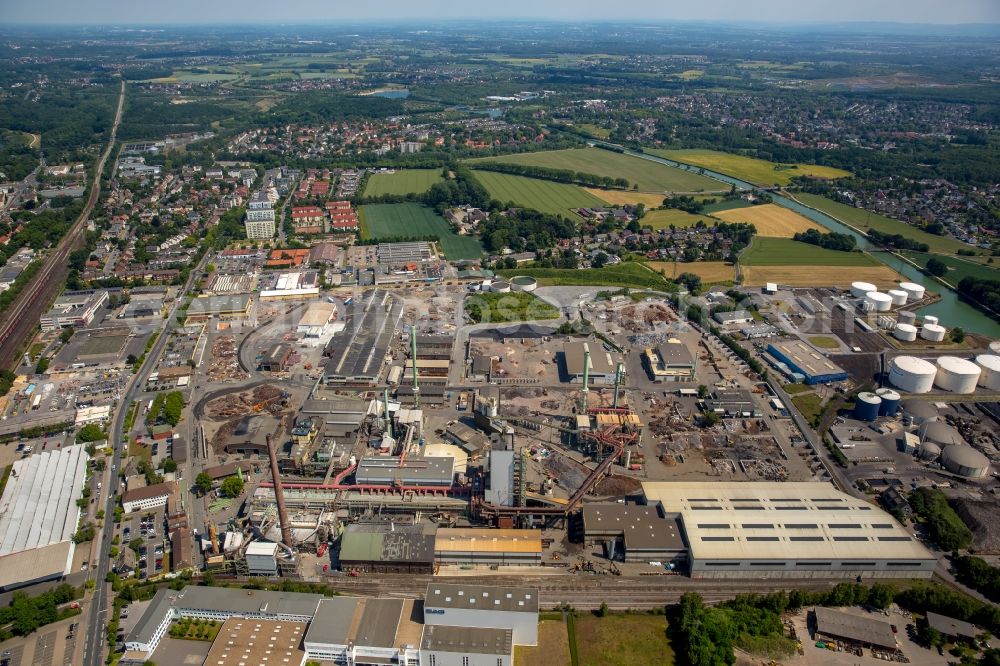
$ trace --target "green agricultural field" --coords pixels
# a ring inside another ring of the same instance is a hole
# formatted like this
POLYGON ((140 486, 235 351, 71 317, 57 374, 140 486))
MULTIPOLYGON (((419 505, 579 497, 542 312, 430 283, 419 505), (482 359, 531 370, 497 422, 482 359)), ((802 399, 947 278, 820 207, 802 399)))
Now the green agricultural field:
POLYGON ((676 291, 676 286, 665 278, 642 264, 633 262, 625 262, 620 264, 594 269, 521 268, 501 270, 497 273, 504 277, 511 277, 519 275, 526 275, 536 278, 541 286, 596 286, 623 287, 664 291, 676 291))
POLYGON ((936 258, 948 266, 949 270, 941 279, 955 286, 965 277, 972 277, 1000 281, 1000 266, 995 267, 967 260, 963 258, 908 251, 901 253, 921 267, 926 267, 928 260, 932 258, 936 258))
POLYGON ((560 312, 557 308, 529 293, 521 292, 499 293, 484 292, 469 295, 464 302, 465 312, 475 323, 503 323, 555 319, 560 317, 560 312))
POLYGON ((707 226, 712 226, 719 221, 706 215, 694 215, 678 209, 658 209, 656 210, 648 211, 640 221, 641 226, 649 226, 656 230, 668 228, 672 225, 677 228, 694 227, 700 220, 707 226))
POLYGON ((445 220, 428 208, 419 204, 407 203, 403 204, 382 204, 360 206, 359 217, 362 238, 367 240, 384 238, 388 239, 404 237, 437 237, 440 249, 449 260, 471 260, 480 258, 483 249, 477 238, 456 235, 445 220))
POLYGON ((436 169, 411 169, 409 170, 400 170, 393 173, 385 173, 373 174, 369 177, 364 193, 364 197, 375 197, 387 195, 393 195, 404 196, 410 194, 421 194, 426 192, 436 183, 442 180, 441 171, 436 169))
POLYGON ((574 624, 576 644, 580 666, 629 666, 635 664, 674 664, 674 653, 667 636, 667 620, 661 615, 627 614, 612 614, 602 618, 588 613, 575 618, 574 624))
POLYGON ((596 148, 583 148, 522 154, 478 159, 468 161, 473 167, 478 162, 488 162, 534 166, 556 169, 564 169, 606 177, 626 179, 632 185, 638 185, 639 191, 652 192, 685 192, 722 191, 727 187, 718 181, 690 172, 640 158, 596 148))
POLYGON ((870 229, 889 234, 897 234, 928 245, 932 253, 954 254, 960 249, 973 249, 972 247, 953 238, 931 234, 900 221, 845 204, 833 201, 823 196, 803 193, 796 193, 794 197, 804 204, 821 211, 840 221, 863 231, 870 229))
POLYGON ((519 176, 477 170, 475 177, 488 191, 491 197, 502 202, 511 202, 516 205, 546 213, 563 216, 573 220, 579 219, 571 209, 585 207, 601 207, 606 206, 605 202, 574 185, 558 183, 519 176))
POLYGON ((757 236, 740 258, 740 263, 750 266, 819 266, 858 267, 881 266, 877 260, 862 252, 843 252, 826 249, 789 239, 757 236))
POLYGON ((775 185, 783 186, 789 184, 794 176, 811 176, 816 178, 833 179, 851 176, 849 172, 829 167, 804 164, 779 164, 764 160, 717 151, 698 149, 670 150, 654 150, 650 153, 680 162, 701 167, 760 185, 768 186, 775 185))
POLYGON ((594 137, 605 140, 609 138, 611 130, 599 126, 594 124, 582 123, 584 124, 577 124, 576 127, 584 131, 594 137))

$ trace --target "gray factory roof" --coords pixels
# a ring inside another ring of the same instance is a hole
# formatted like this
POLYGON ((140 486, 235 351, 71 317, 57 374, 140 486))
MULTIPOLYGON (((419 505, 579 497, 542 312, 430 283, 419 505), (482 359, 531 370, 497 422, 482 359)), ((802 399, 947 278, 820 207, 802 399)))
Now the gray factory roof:
POLYGON ((435 536, 433 526, 413 525, 370 524, 353 524, 348 526, 343 535, 340 556, 342 562, 432 562, 434 558, 435 536))
POLYGON ((160 588, 156 593, 138 621, 126 637, 125 643, 140 643, 147 644, 152 641, 158 628, 171 608, 180 592, 165 588, 160 588))
POLYGON ((347 645, 350 639, 349 634, 357 608, 362 599, 355 597, 335 597, 322 599, 319 603, 313 619, 305 635, 305 642, 337 645, 347 645))
POLYGON ((929 551, 884 511, 868 502, 840 492, 829 483, 811 482, 748 482, 725 484, 710 482, 643 482, 643 492, 650 505, 659 502, 666 512, 680 512, 692 559, 735 560, 891 560, 924 561, 936 559, 929 551))
POLYGON ((855 642, 893 650, 897 649, 897 642, 890 623, 884 621, 841 612, 826 608, 818 607, 814 610, 816 621, 817 632, 829 636, 848 639, 855 642))
POLYGON ((394 300, 384 290, 375 290, 368 299, 363 313, 332 339, 328 347, 330 357, 325 366, 325 374, 328 381, 374 381, 380 372, 390 345, 394 337, 403 308, 402 302, 394 300))
MULTIPOLYGON (((76 529, 79 512, 76 502, 82 495, 88 457, 82 444, 39 453, 14 462, 9 480, 0 502, 0 555, 7 555, 70 540, 76 529)), ((58 571, 63 571, 66 563, 60 563, 58 571)))
POLYGON ((694 356, 685 344, 679 341, 667 341, 656 348, 658 354, 666 366, 695 366, 695 361, 694 356))
POLYGON ((583 517, 584 529, 587 534, 622 534, 626 549, 639 550, 681 550, 685 548, 678 515, 662 516, 656 507, 618 504, 590 504, 583 507, 583 517))
POLYGON ((449 608, 456 609, 538 613, 538 594, 537 588, 449 584, 431 582, 428 586, 425 595, 425 608, 449 608))
POLYGON ((602 343, 589 341, 569 341, 564 344, 563 351, 567 375, 572 376, 583 376, 584 369, 585 352, 590 351, 590 365, 589 372, 590 376, 611 375, 616 372, 616 361, 609 352, 604 349, 602 343))
POLYGON ((946 636, 974 639, 984 632, 976 626, 970 623, 935 613, 927 611, 926 616, 929 626, 946 636))
POLYGON ((192 300, 186 312, 187 316, 198 315, 208 315, 241 312, 248 310, 251 294, 236 294, 234 295, 213 296, 196 298, 192 300))
POLYGON ((227 588, 215 588, 196 586, 186 586, 179 594, 174 605, 179 608, 219 611, 242 615, 247 614, 290 615, 307 616, 311 618, 315 613, 318 603, 324 596, 317 594, 281 592, 227 588))
POLYGON ((512 326, 483 329, 474 331, 470 334, 470 338, 488 338, 496 340, 515 339, 515 338, 526 339, 538 339, 555 335, 556 329, 552 327, 530 324, 520 324, 512 326))
POLYGON ((512 630, 508 629, 461 627, 455 627, 443 625, 426 625, 422 636, 421 649, 430 651, 469 654, 510 655, 512 651, 512 630))
POLYGON ((360 460, 356 473, 357 483, 361 485, 389 485, 400 479, 404 485, 432 484, 437 485, 450 485, 453 479, 454 459, 450 457, 409 457, 401 464, 398 456, 366 456, 360 460))
POLYGON ((355 644, 367 647, 393 647, 404 604, 403 599, 375 598, 364 599, 361 621, 355 639, 355 644))

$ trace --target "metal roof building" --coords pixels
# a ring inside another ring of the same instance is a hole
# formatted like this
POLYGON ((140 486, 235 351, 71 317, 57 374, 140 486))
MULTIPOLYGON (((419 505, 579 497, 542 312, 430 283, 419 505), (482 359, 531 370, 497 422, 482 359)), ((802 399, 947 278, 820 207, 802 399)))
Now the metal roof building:
POLYGON ((453 482, 454 460, 449 457, 408 457, 401 462, 399 456, 365 456, 359 462, 356 473, 356 482, 361 485, 390 486, 394 485, 435 487, 444 488, 450 487, 453 482))
POLYGON ((423 626, 415 619, 414 600, 335 597, 321 600, 314 618, 305 634, 304 645, 309 659, 327 662, 376 664, 417 663, 418 651, 423 626))
POLYGON ((583 381, 585 352, 590 352, 590 360, 589 375, 590 381, 606 383, 614 380, 619 360, 606 350, 600 342, 586 341, 569 341, 564 344, 563 355, 566 373, 570 381, 583 381))
POLYGON ((828 637, 868 647, 895 651, 899 649, 891 624, 885 621, 821 607, 816 607, 813 612, 815 617, 817 637, 828 637))
POLYGON ((883 510, 867 502, 842 493, 829 484, 816 482, 753 482, 722 484, 708 482, 644 482, 643 491, 648 504, 660 504, 665 512, 679 512, 689 551, 692 578, 880 578, 931 578, 937 563, 937 558, 883 510))
POLYGON ((426 525, 360 524, 348 525, 341 538, 340 558, 341 568, 368 572, 391 573, 429 573, 433 572, 435 527, 426 525))
POLYGON ((44 580, 59 578, 70 573, 74 551, 72 537, 77 528, 81 511, 75 502, 82 496, 88 458, 84 446, 76 445, 39 453, 14 462, 8 482, 0 501, 0 589, 9 589, 44 580))
POLYGON ((524 529, 457 528, 440 528, 436 532, 434 550, 435 560, 441 564, 475 565, 479 564, 509 566, 533 566, 541 564, 542 550, 542 530, 524 529))
POLYGON ((670 561, 682 561, 687 559, 687 549, 678 515, 662 516, 657 507, 617 504, 585 504, 582 513, 585 542, 620 542, 627 562, 670 561))
POLYGON ((799 340, 787 342, 776 342, 768 345, 768 352, 780 361, 785 363, 795 372, 802 374, 805 378, 804 383, 812 384, 842 381, 850 377, 846 371, 832 362, 813 347, 799 340))
POLYGON ((335 336, 327 347, 326 353, 329 357, 324 369, 324 379, 329 384, 343 384, 372 386, 378 381, 382 368, 386 361, 388 349, 394 337, 403 309, 403 302, 392 299, 384 290, 375 290, 370 296, 360 317, 356 317, 345 330, 335 336))
POLYGON ((431 582, 427 588, 424 601, 424 621, 426 626, 435 625, 475 628, 511 629, 513 643, 517 645, 536 645, 539 603, 539 591, 535 588, 456 584, 446 584, 431 582))

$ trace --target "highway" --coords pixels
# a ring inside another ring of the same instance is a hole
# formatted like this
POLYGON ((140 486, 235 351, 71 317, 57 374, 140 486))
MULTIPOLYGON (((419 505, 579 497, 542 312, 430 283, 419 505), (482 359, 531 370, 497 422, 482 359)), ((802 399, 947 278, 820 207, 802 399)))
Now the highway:
POLYGON ((117 476, 128 451, 124 433, 124 421, 130 405, 144 389, 147 378, 155 367, 169 337, 169 327, 197 276, 201 275, 210 253, 206 252, 196 268, 192 270, 184 287, 175 300, 172 308, 161 324, 157 341, 147 355, 142 367, 130 380, 115 411, 109 436, 114 448, 114 453, 109 476, 106 484, 105 513, 106 518, 100 536, 100 549, 97 555, 95 571, 96 588, 87 609, 84 655, 82 665, 87 666, 99 666, 104 662, 105 644, 105 627, 111 616, 113 595, 110 584, 104 582, 110 567, 110 553, 116 525, 111 518, 114 514, 119 486, 117 476))
POLYGON ((46 257, 45 262, 28 287, 24 289, 6 311, 0 324, 0 367, 7 368, 14 366, 19 360, 22 346, 35 329, 40 316, 56 294, 63 289, 69 270, 68 260, 71 253, 80 247, 83 240, 87 222, 100 196, 102 177, 106 162, 114 148, 123 110, 126 84, 122 80, 116 113, 107 145, 95 167, 93 185, 86 203, 79 217, 54 250, 46 257))

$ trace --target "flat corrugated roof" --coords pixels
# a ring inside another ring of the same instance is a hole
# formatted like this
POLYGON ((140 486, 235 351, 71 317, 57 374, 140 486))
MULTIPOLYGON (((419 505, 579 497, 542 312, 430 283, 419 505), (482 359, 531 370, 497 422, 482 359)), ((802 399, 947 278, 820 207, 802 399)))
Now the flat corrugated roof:
POLYGON ((304 626, 300 623, 283 621, 232 618, 225 621, 211 647, 204 663, 213 666, 243 666, 247 664, 285 664, 293 666, 303 663, 305 654, 300 648, 304 626))
POLYGON ((231 295, 200 297, 192 300, 186 312, 187 316, 203 314, 232 313, 235 312, 244 312, 248 309, 251 298, 251 294, 237 294, 231 295))
POLYGON ((460 528, 438 528, 435 539, 435 552, 495 552, 542 553, 542 530, 520 529, 460 528))
POLYGON ((819 376, 833 374, 844 374, 845 371, 820 353, 817 349, 799 340, 792 341, 771 343, 771 347, 781 353, 799 369, 811 376, 819 376))
POLYGON ((0 556, 43 547, 63 541, 69 541, 76 530, 80 512, 75 502, 81 497, 86 474, 88 456, 83 445, 76 445, 38 453, 14 462, 8 482, 0 501, 0 556))
POLYGON ((677 515, 662 516, 656 507, 619 504, 584 504, 582 513, 585 533, 592 532, 622 534, 626 549, 645 550, 682 550, 685 546, 677 515))
POLYGON ((305 642, 337 645, 347 645, 350 639, 350 631, 357 608, 362 599, 354 597, 325 598, 320 601, 313 619, 305 635, 305 642))
POLYGON ((0 589, 5 589, 34 581, 59 577, 71 573, 74 544, 68 540, 49 545, 0 556, 0 589))
POLYGON ((890 623, 877 619, 836 611, 828 608, 818 607, 814 609, 816 621, 816 629, 818 633, 884 648, 897 649, 897 642, 890 623))
POLYGON ((430 651, 469 654, 508 655, 512 654, 512 629, 460 627, 441 625, 425 625, 421 642, 421 649, 430 651))
POLYGON ((600 342, 580 341, 569 341, 564 344, 563 351, 567 374, 571 376, 583 375, 584 369, 585 352, 590 351, 590 362, 589 375, 610 375, 616 373, 616 362, 610 353, 604 349, 600 342))
POLYGON ((893 517, 875 505, 840 492, 830 484, 819 482, 741 482, 721 484, 713 482, 646 482, 641 485, 648 503, 659 502, 667 512, 680 512, 692 558, 721 560, 746 559, 772 560, 811 559, 924 561, 937 558, 897 523, 893 517))
POLYGON ((458 609, 538 613, 538 588, 471 585, 432 583, 428 585, 425 596, 425 608, 451 608, 458 609))

